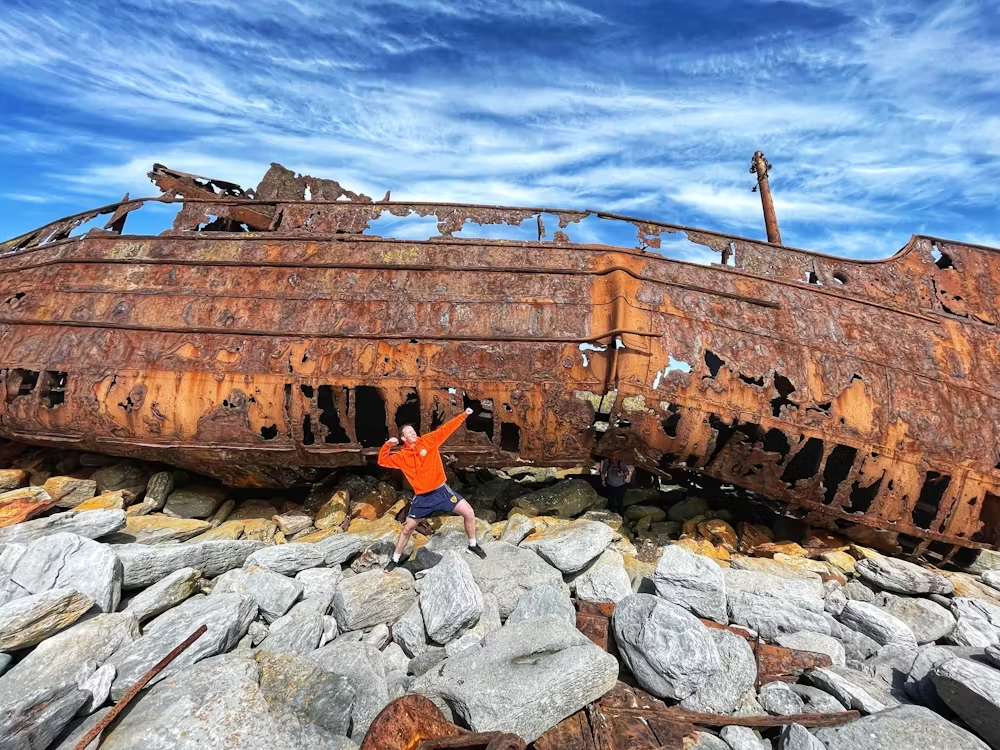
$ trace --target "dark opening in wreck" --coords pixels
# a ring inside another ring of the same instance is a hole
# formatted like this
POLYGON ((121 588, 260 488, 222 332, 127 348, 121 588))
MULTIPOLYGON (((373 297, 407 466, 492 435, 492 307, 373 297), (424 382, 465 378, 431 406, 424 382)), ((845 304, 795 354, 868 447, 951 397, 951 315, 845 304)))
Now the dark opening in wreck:
POLYGON ((1000 543, 1000 352, 996 324, 1000 311, 1000 270, 995 249, 918 236, 887 261, 850 261, 759 241, 595 211, 378 201, 274 164, 255 191, 155 165, 150 177, 163 193, 158 198, 130 199, 54 222, 0 245, 0 362, 6 398, 0 399, 0 436, 157 460, 209 473, 235 486, 287 486, 326 468, 369 462, 391 429, 407 421, 431 429, 469 405, 476 413, 448 447, 449 458, 463 466, 571 466, 614 455, 657 475, 680 467, 776 499, 810 523, 844 530, 859 539, 919 552, 1000 543), (635 248, 574 243, 573 229, 589 218, 633 225, 635 248), (126 234, 129 214, 151 202, 178 205, 172 229, 156 236, 126 234), (436 220, 437 236, 406 241, 369 233, 383 216, 436 220), (718 264, 704 266, 665 257, 662 239, 681 236, 720 255, 718 264), (512 225, 526 238, 497 240, 467 237, 476 226, 512 225), (71 237, 75 228, 106 215, 105 227, 71 237))

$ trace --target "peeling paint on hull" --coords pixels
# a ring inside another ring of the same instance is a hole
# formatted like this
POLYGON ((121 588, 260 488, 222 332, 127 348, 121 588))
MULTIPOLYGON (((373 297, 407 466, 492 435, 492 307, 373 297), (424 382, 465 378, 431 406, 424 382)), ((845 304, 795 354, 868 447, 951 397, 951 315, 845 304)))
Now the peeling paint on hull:
POLYGON ((710 232, 586 211, 370 201, 336 185, 274 167, 255 192, 157 167, 151 175, 165 195, 124 202, 66 219, 0 245, 0 365, 6 392, 0 402, 0 437, 166 461, 242 486, 285 486, 332 467, 367 463, 396 424, 416 421, 425 431, 471 405, 476 413, 447 448, 461 466, 578 465, 598 456, 618 456, 658 474, 682 467, 780 501, 805 519, 881 545, 946 554, 956 546, 996 546, 1000 541, 1000 335, 1000 255, 994 249, 918 236, 885 262, 850 261, 710 232), (635 249, 572 243, 566 231, 588 216, 629 222, 638 230, 635 249), (439 235, 415 242, 364 234, 383 213, 437 217, 439 235), (156 237, 123 234, 128 213, 154 201, 181 204, 173 228, 156 237), (678 234, 719 254, 719 264, 703 267, 654 253, 663 236, 678 234), (468 222, 538 226, 535 240, 456 238, 468 222), (105 228, 71 238, 71 226, 104 212, 112 216, 105 228), (542 219, 553 215, 560 227, 550 240, 542 219))

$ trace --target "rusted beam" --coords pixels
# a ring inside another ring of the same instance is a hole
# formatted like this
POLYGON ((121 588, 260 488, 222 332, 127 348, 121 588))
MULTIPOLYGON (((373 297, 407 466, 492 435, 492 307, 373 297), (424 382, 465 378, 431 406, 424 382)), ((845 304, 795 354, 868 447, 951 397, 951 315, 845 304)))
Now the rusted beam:
POLYGON ((757 183, 753 191, 759 191, 762 205, 768 242, 781 245, 781 238, 769 184, 769 173, 771 165, 759 150, 754 153, 749 171, 757 175, 757 183))
POLYGON ((755 728, 773 728, 795 723, 807 727, 824 727, 837 726, 860 718, 860 712, 854 710, 827 714, 812 713, 778 716, 728 716, 717 714, 693 712, 671 707, 662 710, 601 707, 597 709, 613 718, 654 718, 670 722, 679 722, 710 727, 737 726, 755 728))

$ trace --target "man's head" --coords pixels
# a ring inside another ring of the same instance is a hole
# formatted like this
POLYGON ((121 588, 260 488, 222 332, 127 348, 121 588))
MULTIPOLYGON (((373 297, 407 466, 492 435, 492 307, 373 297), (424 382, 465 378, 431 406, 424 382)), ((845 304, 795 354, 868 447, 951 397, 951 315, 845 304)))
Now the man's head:
POLYGON ((410 446, 414 445, 419 437, 413 425, 405 424, 400 429, 400 434, 403 445, 410 446))

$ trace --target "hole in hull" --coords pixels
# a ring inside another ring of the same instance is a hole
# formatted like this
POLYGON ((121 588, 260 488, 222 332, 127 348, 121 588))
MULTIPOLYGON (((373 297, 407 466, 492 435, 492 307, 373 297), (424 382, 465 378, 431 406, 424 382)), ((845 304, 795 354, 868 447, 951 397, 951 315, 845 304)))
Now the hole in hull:
POLYGON ((857 449, 839 444, 834 446, 824 468, 823 479, 823 484, 825 488, 824 504, 831 504, 841 483, 848 477, 852 469, 857 453, 857 449))
POLYGON ((812 478, 818 471, 823 455, 823 441, 817 438, 809 438, 805 445, 792 457, 781 477, 781 481, 785 483, 790 487, 800 480, 812 478))
POLYGON ((358 386, 355 391, 355 426, 358 442, 364 447, 374 447, 379 446, 387 440, 389 436, 386 418, 386 406, 384 401, 376 388, 371 386, 358 386))
POLYGON ((501 450, 515 453, 519 450, 520 430, 519 426, 513 423, 502 422, 500 439, 501 445, 501 450))

